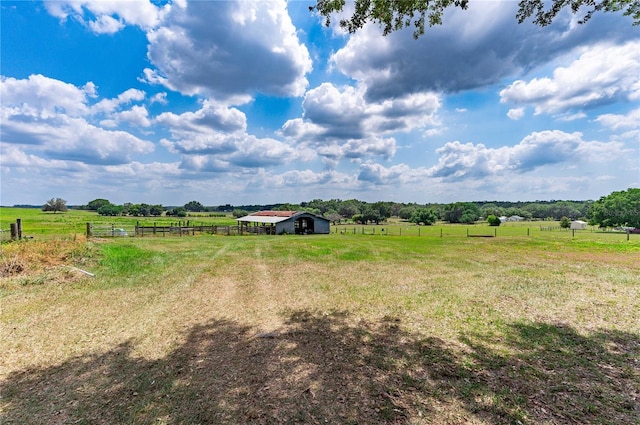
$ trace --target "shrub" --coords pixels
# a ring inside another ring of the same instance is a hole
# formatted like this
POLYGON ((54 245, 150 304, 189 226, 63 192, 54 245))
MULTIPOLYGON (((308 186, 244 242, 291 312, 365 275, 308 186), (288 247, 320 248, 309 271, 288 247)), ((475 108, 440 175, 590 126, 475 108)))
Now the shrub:
POLYGON ((495 216, 496 215, 490 215, 487 217, 487 221, 490 226, 500 226, 501 222, 500 218, 495 216))

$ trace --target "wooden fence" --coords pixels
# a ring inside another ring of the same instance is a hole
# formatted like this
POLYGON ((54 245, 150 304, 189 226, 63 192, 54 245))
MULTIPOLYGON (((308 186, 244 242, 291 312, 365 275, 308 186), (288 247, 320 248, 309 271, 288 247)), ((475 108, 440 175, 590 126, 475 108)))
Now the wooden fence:
POLYGON ((152 225, 142 225, 138 222, 132 230, 125 227, 118 227, 115 225, 95 225, 91 223, 87 223, 86 232, 87 237, 128 237, 126 236, 149 237, 186 236, 190 235, 203 234, 225 235, 229 236, 234 235, 269 235, 274 234, 274 226, 229 226, 197 224, 193 224, 188 221, 174 224, 164 225, 159 225, 155 223, 152 225))

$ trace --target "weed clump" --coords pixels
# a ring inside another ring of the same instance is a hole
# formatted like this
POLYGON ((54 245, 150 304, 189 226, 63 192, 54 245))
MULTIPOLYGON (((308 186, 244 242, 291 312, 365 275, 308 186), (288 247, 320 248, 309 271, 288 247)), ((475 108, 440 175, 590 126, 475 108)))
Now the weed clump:
POLYGON ((63 278, 70 273, 52 273, 57 270, 77 266, 85 266, 93 260, 95 248, 92 244, 78 240, 61 240, 35 241, 31 240, 2 245, 0 249, 0 277, 5 281, 3 286, 11 280, 18 279, 23 287, 25 281, 29 284, 40 284, 50 282, 58 282, 60 277, 64 281, 69 279, 63 278))
POLYGON ((6 256, 3 251, 0 260, 0 277, 8 277, 17 275, 21 273, 25 270, 25 266, 22 260, 15 254, 10 256, 6 256))

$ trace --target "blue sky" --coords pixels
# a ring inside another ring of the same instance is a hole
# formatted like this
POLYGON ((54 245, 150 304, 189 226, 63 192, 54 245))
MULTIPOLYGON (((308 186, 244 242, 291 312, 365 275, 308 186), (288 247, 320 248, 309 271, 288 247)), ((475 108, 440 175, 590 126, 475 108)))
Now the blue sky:
POLYGON ((125 202, 180 205, 195 199, 205 205, 290 203, 331 198, 424 203, 489 200, 526 201, 560 199, 596 199, 617 190, 640 186, 640 31, 629 18, 613 13, 595 15, 586 25, 577 25, 578 17, 562 13, 551 26, 542 29, 530 23, 516 24, 516 1, 472 1, 468 11, 447 10, 443 26, 431 28, 417 41, 408 29, 383 37, 379 26, 369 25, 353 36, 323 24, 322 19, 309 12, 307 1, 135 1, 1 1, 0 101, 2 115, 0 141, 1 205, 38 204, 57 196, 76 206, 101 197, 118 204, 125 202))

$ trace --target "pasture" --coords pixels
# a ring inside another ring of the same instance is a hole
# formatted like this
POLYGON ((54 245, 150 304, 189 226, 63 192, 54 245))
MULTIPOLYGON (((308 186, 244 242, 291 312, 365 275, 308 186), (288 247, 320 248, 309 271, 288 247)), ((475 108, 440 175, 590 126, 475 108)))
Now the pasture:
POLYGON ((78 423, 90 424, 305 423, 364 424, 501 424, 638 423, 640 409, 640 238, 584 232, 574 239, 568 232, 523 232, 526 227, 498 228, 501 237, 467 239, 465 227, 443 226, 449 237, 440 237, 438 227, 430 228, 435 234, 393 235, 344 232, 310 236, 213 236, 124 238, 85 240, 82 234, 86 216, 81 217, 78 231, 55 237, 43 223, 41 237, 2 245, 0 291, 3 344, 0 349, 1 423, 5 424, 78 423))

